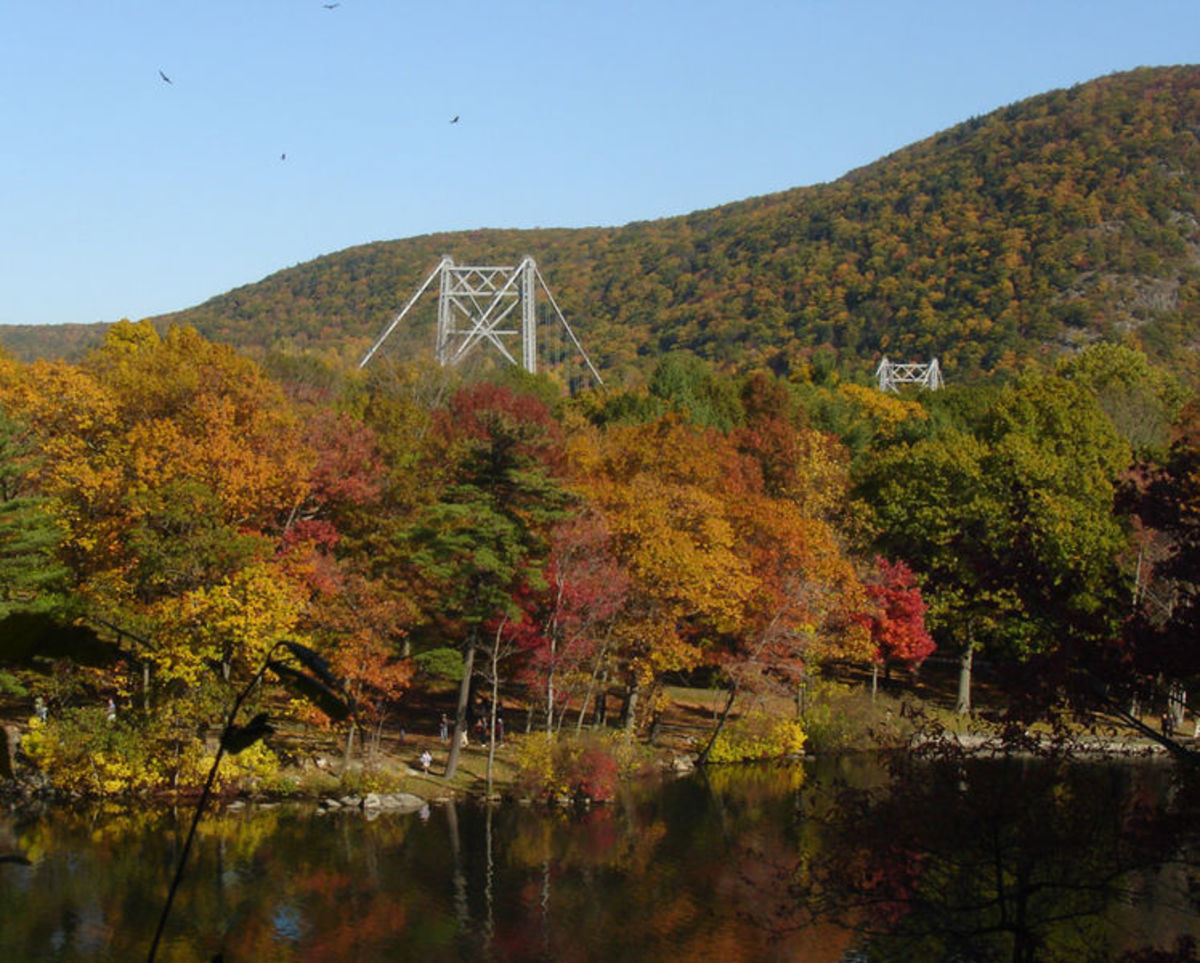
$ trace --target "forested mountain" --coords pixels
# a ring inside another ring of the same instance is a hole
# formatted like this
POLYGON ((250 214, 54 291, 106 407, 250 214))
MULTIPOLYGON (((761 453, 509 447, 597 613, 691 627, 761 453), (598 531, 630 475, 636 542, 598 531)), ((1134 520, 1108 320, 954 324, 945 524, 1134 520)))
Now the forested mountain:
MULTIPOLYGON (((882 353, 900 361, 938 357, 950 377, 963 380, 1099 338, 1131 337, 1153 357, 1191 370, 1200 329, 1200 66, 1137 69, 1035 97, 949 129, 824 185, 794 189, 684 216, 611 228, 477 231, 434 235, 361 245, 288 269, 155 322, 193 324, 203 335, 257 352, 313 350, 355 361, 446 253, 462 264, 513 264, 530 253, 599 368, 617 381, 638 376, 664 351, 684 349, 736 370, 766 365, 781 373, 799 373, 818 355, 821 365, 835 363, 845 372, 868 372, 882 353)), ((434 336, 429 319, 413 321, 413 343, 429 351, 434 336)))

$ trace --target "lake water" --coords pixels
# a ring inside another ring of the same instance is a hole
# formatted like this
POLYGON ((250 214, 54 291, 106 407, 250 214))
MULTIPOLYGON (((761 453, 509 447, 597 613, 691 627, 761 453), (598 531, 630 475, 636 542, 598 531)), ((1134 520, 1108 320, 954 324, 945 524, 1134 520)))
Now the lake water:
MULTIPOLYGON (((414 815, 315 814, 311 806, 294 805, 210 815, 204 822, 158 959, 250 961, 483 960, 609 961, 1110 960, 1147 945, 1174 947, 1179 937, 1200 932, 1193 896, 1200 853, 1195 789, 1161 763, 1091 764, 948 760, 916 763, 892 773, 875 757, 861 756, 784 766, 723 768, 631 791, 616 803, 577 813, 519 805, 441 804, 414 815)), ((0 816, 0 853, 30 860, 0 862, 0 961, 144 960, 190 813, 140 807, 0 816)))

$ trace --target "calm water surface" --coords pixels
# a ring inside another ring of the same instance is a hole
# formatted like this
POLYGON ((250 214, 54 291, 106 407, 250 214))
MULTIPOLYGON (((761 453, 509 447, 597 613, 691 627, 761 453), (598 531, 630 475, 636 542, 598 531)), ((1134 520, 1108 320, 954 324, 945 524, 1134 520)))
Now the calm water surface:
MULTIPOLYGON (((724 769, 630 792, 615 804, 576 814, 522 806, 433 805, 425 815, 315 815, 309 806, 285 806, 214 815, 206 819, 171 919, 161 960, 294 961, 421 960, 572 961, 1107 960, 1200 931, 1192 893, 1200 854, 1195 786, 1178 783, 1170 767, 1149 763, 1099 765, 947 760, 892 773, 874 756, 791 766, 724 769)), ((0 816, 0 856, 20 854, 31 863, 0 862, 0 961, 144 960, 186 826, 188 812, 96 810, 0 816)))

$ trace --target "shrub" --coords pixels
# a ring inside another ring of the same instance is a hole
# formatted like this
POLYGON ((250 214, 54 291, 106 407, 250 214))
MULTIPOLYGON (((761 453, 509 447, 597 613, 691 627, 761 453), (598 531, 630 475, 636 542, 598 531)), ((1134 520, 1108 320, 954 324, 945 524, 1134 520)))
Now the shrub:
POLYGON ((566 783, 558 780, 555 768, 555 758, 556 740, 542 733, 535 733, 513 740, 513 761, 516 768, 514 787, 520 795, 535 797, 553 797, 567 794, 569 787, 566 783))
POLYGON ((776 716, 763 712, 754 712, 728 723, 718 736, 709 755, 709 761, 715 763, 771 759, 776 759, 803 753, 806 740, 806 734, 801 724, 793 719, 776 716))
POLYGON ((811 751, 822 753, 877 746, 901 745, 913 727, 900 718, 896 701, 887 695, 874 700, 866 690, 831 681, 817 680, 810 684, 804 720, 811 751))
POLYGON ((619 781, 620 767, 618 760, 604 748, 594 746, 585 748, 572 759, 568 767, 567 779, 572 788, 574 796, 596 801, 608 801, 614 798, 619 781))
POLYGON ((29 691, 17 677, 5 671, 0 670, 0 697, 21 699, 29 695, 29 691))
POLYGON ((361 796, 371 793, 386 793, 398 791, 404 788, 405 778, 403 773, 389 770, 377 765, 368 764, 363 766, 355 765, 341 773, 339 779, 339 791, 344 794, 361 796))
POLYGON ((149 790, 157 783, 159 776, 153 755, 139 738, 121 721, 108 722, 104 709, 89 708, 65 711, 45 724, 32 719, 30 730, 22 741, 22 748, 33 764, 44 772, 56 789, 87 796, 101 796, 149 790))
MULTIPOLYGON (((102 707, 66 710, 44 724, 35 718, 22 742, 22 750, 58 790, 85 796, 110 796, 171 789, 200 790, 215 757, 198 738, 175 739, 140 724, 136 717, 126 716, 111 721, 102 707)), ((213 787, 218 790, 253 788, 279 771, 278 758, 265 744, 258 743, 235 755, 225 754, 213 787)))
POLYGON ((517 771, 515 785, 519 793, 542 798, 569 797, 600 801, 612 800, 622 779, 635 774, 644 762, 644 751, 622 732, 595 732, 576 736, 549 738, 543 734, 535 734, 522 738, 515 744, 514 761, 517 771))

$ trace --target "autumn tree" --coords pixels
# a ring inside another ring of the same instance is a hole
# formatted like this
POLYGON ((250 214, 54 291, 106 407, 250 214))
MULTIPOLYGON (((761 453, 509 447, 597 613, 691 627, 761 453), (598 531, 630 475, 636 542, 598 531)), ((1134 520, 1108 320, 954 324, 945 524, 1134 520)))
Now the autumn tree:
MULTIPOLYGON (((521 600, 525 616, 513 622, 508 632, 524 655, 523 673, 534 701, 544 704, 546 733, 553 733, 572 694, 579 699, 578 727, 582 722, 598 687, 606 680, 614 620, 625 601, 630 582, 611 552, 609 536, 599 516, 587 510, 557 523, 550 534, 550 552, 546 569, 547 584, 543 591, 525 593, 521 600)), ((604 718, 602 706, 596 714, 604 718)))
POLYGON ((461 645, 463 673, 446 776, 451 779, 457 767, 461 736, 466 727, 476 651, 484 641, 480 630, 489 619, 520 614, 515 597, 521 586, 544 587, 549 527, 565 513, 570 500, 555 473, 560 457, 557 430, 543 403, 492 385, 482 384, 460 390, 439 417, 444 463, 449 466, 447 483, 435 501, 422 511, 403 537, 413 578, 420 587, 427 617, 461 645))
POLYGON ((805 514, 800 505, 817 503, 819 499, 773 497, 753 487, 756 474, 749 475, 749 490, 730 487, 739 555, 747 561, 751 587, 741 619, 731 632, 725 633, 715 661, 728 681, 726 702, 700 759, 706 760, 740 696, 745 693, 758 698, 771 694, 796 697, 798 710, 802 709, 802 691, 809 678, 831 661, 865 661, 870 655, 869 635, 859 615, 869 604, 852 558, 846 553, 836 532, 826 520, 805 514))
MULTIPOLYGON (((26 425, 42 456, 30 470, 30 480, 53 504, 62 535, 61 558, 70 568, 85 619, 117 637, 142 670, 140 708, 154 710, 146 732, 158 739, 164 725, 190 734, 221 698, 220 689, 242 682, 266 650, 295 632, 308 590, 281 552, 285 530, 308 495, 313 458, 286 397, 252 362, 185 329, 174 328, 161 337, 149 323, 113 325, 102 345, 79 367, 59 363, 4 367, 0 374, 0 402, 26 425)), ((112 674, 102 683, 110 693, 133 695, 134 680, 112 674)))
POLYGON ((704 662, 707 635, 733 628, 740 617, 752 585, 747 565, 736 549, 736 534, 726 497, 729 479, 743 473, 744 460, 718 431, 695 429, 672 415, 651 423, 580 432, 571 440, 572 470, 590 505, 596 507, 610 535, 613 554, 629 579, 629 591, 613 631, 626 685, 625 725, 633 726, 639 696, 648 689, 653 696, 665 672, 692 669, 704 662))
POLYGON ((1182 690, 1200 677, 1200 651, 1195 642, 1200 624, 1200 420, 1194 403, 1187 405, 1176 429, 1176 438, 1161 466, 1144 465, 1127 480, 1121 503, 1137 522, 1143 541, 1134 598, 1135 610, 1124 631, 1119 658, 1107 667, 1104 680, 1116 695, 1129 696, 1148 681, 1164 680, 1176 690, 1177 709, 1182 710, 1182 690))
POLYGON ((353 569, 347 561, 336 569, 336 582, 322 587, 310 601, 305 611, 303 626, 313 639, 314 649, 324 656, 333 675, 344 682, 346 695, 356 710, 354 718, 347 722, 345 757, 349 761, 360 724, 373 726, 377 739, 390 712, 409 689, 415 669, 411 659, 403 657, 400 643, 416 616, 412 602, 389 591, 387 587, 353 569))
POLYGON ((1186 392, 1180 383, 1166 371, 1153 365, 1144 353, 1131 347, 1100 341, 1060 363, 1058 369, 1062 376, 1084 387, 1091 392, 1120 435, 1141 459, 1164 451, 1169 443, 1169 432, 1186 398, 1186 392))
POLYGON ((971 424, 941 429, 929 438, 888 448, 874 455, 859 475, 859 493, 872 508, 879 546, 911 563, 930 607, 930 620, 945 646, 961 652, 959 711, 969 711, 971 663, 977 647, 985 645, 996 658, 1014 663, 1065 644, 1098 644, 1115 632, 1123 589, 1117 559, 1125 540, 1114 510, 1115 480, 1130 458, 1127 448, 1086 389, 1060 378, 1029 376, 1004 389, 990 408, 971 424))
POLYGON ((889 562, 881 557, 876 557, 870 574, 865 581, 865 589, 873 608, 862 616, 870 631, 875 650, 872 666, 872 696, 876 693, 878 668, 898 661, 913 672, 937 647, 925 626, 924 616, 927 609, 913 572, 903 561, 889 562))

